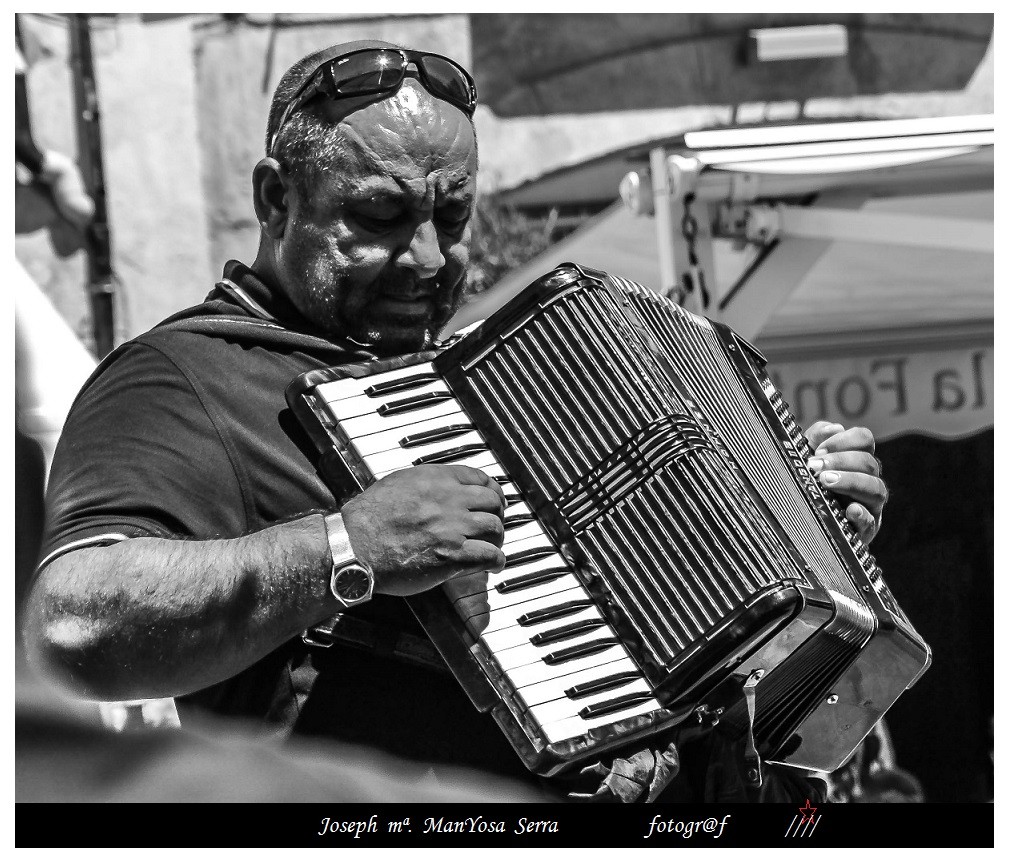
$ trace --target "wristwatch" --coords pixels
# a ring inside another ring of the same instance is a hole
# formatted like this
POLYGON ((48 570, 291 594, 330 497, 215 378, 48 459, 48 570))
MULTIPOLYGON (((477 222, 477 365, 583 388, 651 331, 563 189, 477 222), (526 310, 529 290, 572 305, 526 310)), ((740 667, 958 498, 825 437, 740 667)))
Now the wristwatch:
POLYGON ((338 511, 325 517, 325 521, 332 561, 332 567, 330 579, 330 590, 333 596, 345 609, 364 603, 371 599, 374 587, 374 575, 371 569, 357 560, 351 547, 342 516, 338 511))

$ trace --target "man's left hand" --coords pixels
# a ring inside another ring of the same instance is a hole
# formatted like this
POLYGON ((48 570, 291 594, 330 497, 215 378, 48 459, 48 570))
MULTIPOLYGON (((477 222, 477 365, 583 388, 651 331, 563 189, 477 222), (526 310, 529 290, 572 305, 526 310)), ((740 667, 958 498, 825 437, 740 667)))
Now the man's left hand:
POLYGON ((806 431, 806 436, 815 455, 806 463, 825 489, 841 497, 853 501, 846 507, 846 516, 855 528, 863 542, 868 543, 874 538, 880 527, 882 509, 889 495, 888 490, 880 475, 881 465, 874 455, 875 443, 872 432, 863 427, 844 428, 841 424, 818 421, 806 431))

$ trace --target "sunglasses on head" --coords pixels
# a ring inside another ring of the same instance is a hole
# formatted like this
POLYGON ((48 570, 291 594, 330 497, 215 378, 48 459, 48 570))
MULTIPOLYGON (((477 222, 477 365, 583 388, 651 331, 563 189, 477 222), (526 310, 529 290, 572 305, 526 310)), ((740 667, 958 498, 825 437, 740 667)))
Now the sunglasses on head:
POLYGON ((394 48, 366 48, 326 61, 302 85, 286 106, 270 141, 271 152, 282 130, 291 116, 317 95, 324 94, 334 100, 376 94, 393 93, 400 87, 412 63, 416 68, 419 81, 431 94, 456 106, 471 117, 475 109, 477 96, 474 81, 467 71, 451 59, 432 53, 394 48))

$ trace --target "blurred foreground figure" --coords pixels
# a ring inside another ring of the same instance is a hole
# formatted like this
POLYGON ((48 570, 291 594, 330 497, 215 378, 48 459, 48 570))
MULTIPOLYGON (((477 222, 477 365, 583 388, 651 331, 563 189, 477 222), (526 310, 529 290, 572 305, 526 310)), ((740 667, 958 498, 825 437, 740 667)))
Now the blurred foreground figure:
POLYGON ((266 738, 262 729, 240 722, 207 719, 187 722, 185 729, 139 729, 118 734, 103 727, 91 704, 72 704, 40 684, 21 681, 16 706, 15 802, 426 802, 443 803, 530 802, 538 799, 524 786, 466 769, 450 770, 435 778, 425 765, 404 761, 360 747, 319 741, 282 743, 266 738))

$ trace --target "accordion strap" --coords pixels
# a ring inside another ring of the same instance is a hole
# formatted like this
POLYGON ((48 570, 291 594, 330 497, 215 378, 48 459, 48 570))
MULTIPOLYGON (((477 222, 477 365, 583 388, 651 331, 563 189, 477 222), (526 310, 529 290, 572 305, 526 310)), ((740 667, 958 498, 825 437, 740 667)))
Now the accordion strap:
POLYGON ((745 773, 745 778, 748 784, 758 788, 762 785, 763 779, 761 759, 756 747, 754 732, 754 724, 756 715, 755 696, 755 687, 763 672, 753 671, 743 685, 743 692, 747 710, 747 725, 743 758, 745 773))
POLYGON ((397 659, 449 674, 449 670, 438 651, 430 641, 423 637, 397 630, 391 627, 342 614, 337 615, 311 628, 302 633, 302 640, 310 647, 326 649, 338 644, 371 652, 383 656, 397 659))

